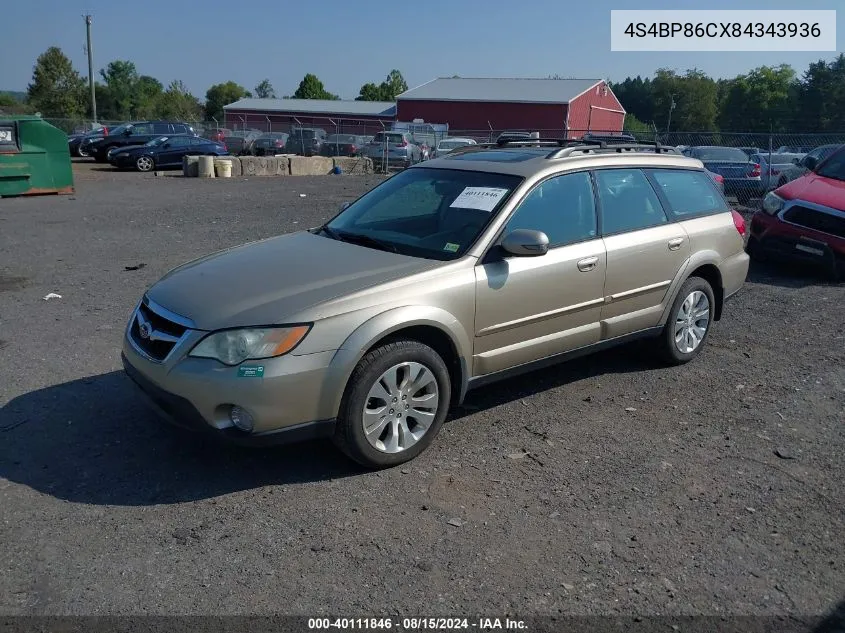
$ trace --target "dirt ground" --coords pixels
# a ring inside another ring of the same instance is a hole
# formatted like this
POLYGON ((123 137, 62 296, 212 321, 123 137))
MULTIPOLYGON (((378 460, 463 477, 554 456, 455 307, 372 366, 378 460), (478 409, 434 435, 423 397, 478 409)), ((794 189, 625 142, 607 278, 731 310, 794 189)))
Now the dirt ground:
POLYGON ((616 349, 472 392, 463 408, 455 410, 431 449, 406 466, 378 473, 361 471, 325 442, 261 450, 220 447, 160 424, 120 369, 119 348, 125 322, 143 290, 171 267, 210 251, 317 224, 379 180, 377 176, 209 180, 157 177, 76 164, 77 194, 0 201, 0 615, 75 614, 239 614, 450 615, 491 614, 788 615, 799 619, 826 612, 844 597, 845 489, 845 285, 833 285, 809 272, 753 265, 745 289, 729 302, 702 355, 687 367, 663 368, 643 344, 616 349))

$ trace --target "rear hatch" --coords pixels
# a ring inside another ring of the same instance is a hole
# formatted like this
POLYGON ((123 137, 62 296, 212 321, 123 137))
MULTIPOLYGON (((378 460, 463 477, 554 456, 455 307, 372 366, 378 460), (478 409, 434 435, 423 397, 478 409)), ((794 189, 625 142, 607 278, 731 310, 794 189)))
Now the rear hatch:
POLYGON ((404 135, 400 133, 388 132, 376 134, 368 147, 368 151, 370 155, 379 157, 383 156, 386 149, 388 157, 403 158, 407 157, 409 150, 409 144, 405 139, 404 135))

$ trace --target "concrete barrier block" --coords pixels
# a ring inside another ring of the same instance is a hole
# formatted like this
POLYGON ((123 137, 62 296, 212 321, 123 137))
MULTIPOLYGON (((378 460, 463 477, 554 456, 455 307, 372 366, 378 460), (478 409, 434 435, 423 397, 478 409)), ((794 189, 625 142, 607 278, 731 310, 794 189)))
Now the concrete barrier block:
POLYGON ((231 163, 232 167, 232 177, 238 177, 242 175, 242 169, 241 162, 239 158, 235 156, 224 156, 215 158, 215 163, 222 161, 226 161, 231 163))
POLYGON ((373 174, 374 170, 372 159, 364 157, 337 157, 333 159, 333 166, 341 168, 343 174, 354 175, 373 174))
POLYGON ((240 158, 242 176, 281 176, 288 175, 289 171, 288 164, 288 159, 281 157, 266 157, 244 156, 240 158))
POLYGON ((199 156, 183 156, 183 176, 188 177, 198 177, 198 164, 199 156))
POLYGON ((312 157, 296 156, 290 158, 290 174, 295 176, 324 175, 330 174, 334 166, 333 159, 326 157, 314 156, 312 157))

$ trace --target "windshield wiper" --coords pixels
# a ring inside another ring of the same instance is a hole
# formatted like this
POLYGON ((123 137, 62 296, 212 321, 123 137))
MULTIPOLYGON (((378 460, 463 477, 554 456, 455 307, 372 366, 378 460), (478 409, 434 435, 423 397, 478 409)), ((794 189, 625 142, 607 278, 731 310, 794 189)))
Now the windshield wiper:
POLYGON ((338 233, 338 232, 331 228, 326 225, 322 226, 318 229, 332 239, 339 241, 343 241, 342 237, 338 233))
POLYGON ((364 246, 370 246, 381 250, 393 252, 399 254, 399 249, 393 243, 366 235, 351 233, 334 231, 335 235, 342 241, 358 244, 364 246))

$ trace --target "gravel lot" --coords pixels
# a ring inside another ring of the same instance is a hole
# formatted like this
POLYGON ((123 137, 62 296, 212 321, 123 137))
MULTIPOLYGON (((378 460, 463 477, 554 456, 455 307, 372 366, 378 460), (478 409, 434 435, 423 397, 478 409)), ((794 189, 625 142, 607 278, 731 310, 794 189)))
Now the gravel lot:
POLYGON ((254 614, 277 613, 356 615, 583 614, 789 615, 801 618, 826 612, 843 598, 845 525, 845 318, 845 289, 809 274, 755 266, 743 291, 729 303, 701 358, 681 368, 661 368, 642 344, 621 348, 473 392, 428 452, 406 466, 379 473, 362 472, 325 442, 262 450, 219 447, 159 423, 120 369, 119 351, 124 322, 146 286, 178 263, 231 245, 315 225, 379 179, 351 177, 205 180, 146 176, 78 164, 76 196, 0 200, 0 582, 0 614, 254 614), (49 291, 63 298, 43 301, 49 291))

